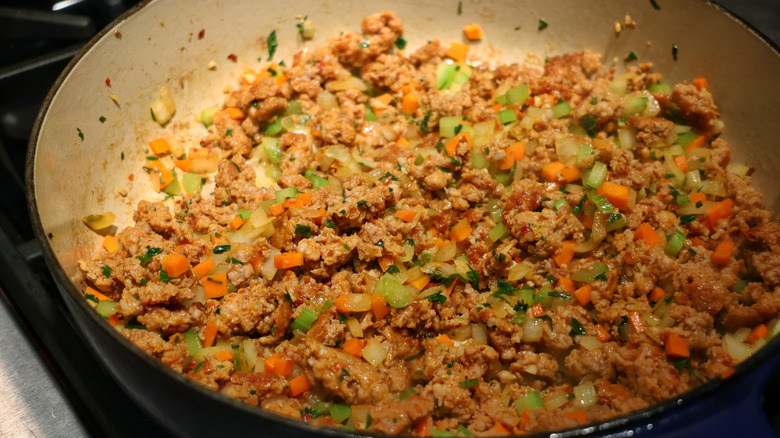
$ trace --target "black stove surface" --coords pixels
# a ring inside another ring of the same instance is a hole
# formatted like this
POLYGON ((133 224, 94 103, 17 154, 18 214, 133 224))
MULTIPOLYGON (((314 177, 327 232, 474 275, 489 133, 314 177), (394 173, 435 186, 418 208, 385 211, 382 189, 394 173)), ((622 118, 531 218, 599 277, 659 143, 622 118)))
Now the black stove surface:
MULTIPOLYGON (((39 108, 55 79, 70 60, 95 33, 137 2, 132 0, 70 0, 37 2, 5 0, 0 7, 0 188, 0 293, 0 298, 7 303, 70 401, 88 434, 98 437, 133 437, 164 436, 163 428, 134 402, 103 367, 78 334, 44 261, 30 224, 25 195, 24 168, 28 139, 39 108)), ((752 24, 776 44, 780 44, 780 3, 776 0, 718 0, 717 2, 752 24)), ((780 376, 776 373, 770 384, 764 406, 776 430, 780 430, 780 376)))

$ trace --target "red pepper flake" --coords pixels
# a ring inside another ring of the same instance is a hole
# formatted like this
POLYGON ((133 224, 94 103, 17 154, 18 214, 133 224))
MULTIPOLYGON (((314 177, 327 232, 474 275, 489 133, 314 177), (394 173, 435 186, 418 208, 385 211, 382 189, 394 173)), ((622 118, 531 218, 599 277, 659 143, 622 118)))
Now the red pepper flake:
POLYGON ((205 35, 205 29, 201 29, 198 33, 198 39, 203 39, 205 35))
POLYGON ((117 38, 121 38, 122 36, 121 30, 117 29, 114 32, 114 36, 117 38))
POLYGON ((129 180, 132 181, 134 180, 134 175, 132 174, 131 173, 128 177, 129 180))
POLYGON ((111 81, 109 77, 106 77, 105 82, 106 85, 109 86, 111 85, 111 81))
POLYGON ((523 235, 526 234, 531 231, 531 227, 527 224, 525 224, 521 229, 520 233, 523 235))
POLYGON ((232 61, 235 62, 237 61, 237 55, 236 55, 232 53, 228 55, 227 58, 232 61))

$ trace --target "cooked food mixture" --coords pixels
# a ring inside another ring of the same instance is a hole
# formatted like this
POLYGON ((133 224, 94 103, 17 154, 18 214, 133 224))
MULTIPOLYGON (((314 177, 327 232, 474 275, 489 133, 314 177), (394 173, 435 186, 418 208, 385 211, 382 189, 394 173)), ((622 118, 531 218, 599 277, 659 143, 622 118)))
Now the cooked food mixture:
POLYGON ((401 21, 391 12, 367 16, 360 32, 336 35, 328 46, 306 50, 285 63, 244 70, 220 105, 201 112, 204 136, 198 145, 182 144, 174 131, 152 142, 135 184, 150 184, 160 192, 138 203, 133 225, 107 238, 91 259, 80 264, 89 285, 86 296, 111 325, 147 353, 198 383, 258 407, 314 424, 391 434, 498 435, 567 428, 624 414, 680 394, 708 380, 724 377, 776 333, 780 296, 780 224, 773 221, 750 183, 748 167, 732 163, 716 105, 702 77, 672 86, 637 59, 605 67, 599 54, 586 51, 498 66, 465 63, 469 45, 435 40, 406 52, 401 21))

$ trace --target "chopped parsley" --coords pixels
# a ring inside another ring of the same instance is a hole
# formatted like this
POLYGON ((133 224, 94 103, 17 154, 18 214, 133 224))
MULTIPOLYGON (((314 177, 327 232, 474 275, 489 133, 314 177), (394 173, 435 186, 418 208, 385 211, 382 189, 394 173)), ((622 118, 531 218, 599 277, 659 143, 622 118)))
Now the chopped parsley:
POLYGON ((583 335, 583 336, 587 334, 585 329, 581 323, 576 319, 575 318, 571 318, 571 323, 570 321, 571 329, 569 335, 573 337, 583 335))
POLYGON ((103 265, 101 268, 103 274, 106 278, 110 277, 112 270, 113 269, 106 265, 103 265))
POLYGON ((99 119, 100 123, 104 123, 106 121, 106 117, 102 116, 100 116, 99 119))
POLYGON ((78 135, 83 142, 84 139, 84 135, 80 128, 76 127, 78 135))
POLYGON ((684 215, 679 217, 680 221, 683 224, 688 224, 694 222, 696 219, 697 218, 693 215, 684 215))
POLYGON ((216 246, 215 247, 212 252, 215 254, 221 254, 231 250, 231 245, 227 244, 224 245, 220 245, 216 246))
POLYGON ((162 270, 160 270, 159 273, 159 281, 163 283, 168 283, 171 279, 168 275, 166 271, 162 270))
POLYGON ((629 54, 625 56, 624 61, 625 62, 627 63, 638 59, 638 57, 635 51, 633 49, 629 54))
POLYGON ((538 30, 541 31, 547 28, 548 27, 548 23, 543 19, 539 19, 539 21, 538 30))
POLYGON ((161 248, 153 247, 148 247, 147 245, 147 251, 146 253, 142 255, 136 256, 141 262, 143 264, 149 263, 152 259, 153 257, 162 253, 163 252, 161 248))
POLYGON ((672 47, 672 54, 674 61, 677 61, 678 57, 678 46, 675 44, 673 44, 672 47))
POLYGON ((402 50, 406 48, 407 42, 402 35, 399 35, 394 44, 397 49, 402 50))
POLYGON ((579 120, 580 124, 586 132, 589 137, 593 138, 596 134, 596 130, 598 122, 598 118, 588 113, 584 114, 579 120))
POLYGON ((326 220, 325 222, 325 226, 329 228, 335 228, 337 226, 336 223, 330 220, 326 220))
POLYGON ((550 326, 551 332, 553 329, 553 322, 552 318, 548 315, 541 315, 543 316, 538 316, 534 318, 537 319, 547 320, 550 326))
POLYGON ((395 265, 390 265, 387 270, 386 272, 389 274, 393 274, 400 273, 400 269, 395 265))
POLYGON ((432 110, 429 109, 425 116, 423 118, 420 124, 420 131, 424 133, 426 133, 430 130, 428 126, 429 120, 432 114, 432 110))
POLYGON ((440 290, 439 292, 435 293, 424 298, 428 300, 437 303, 441 303, 439 304, 446 302, 447 298, 445 295, 444 296, 440 290))
POLYGON ((276 34, 276 30, 273 30, 270 34, 267 40, 267 45, 269 53, 269 57, 268 55, 267 61, 271 61, 273 57, 278 46, 277 36, 276 34))
POLYGON ((296 224, 295 230, 294 232, 296 236, 309 237, 311 236, 311 227, 299 224, 296 224))
POLYGON ((470 379, 459 382, 458 385, 464 388, 469 388, 478 385, 479 381, 478 378, 473 378, 475 379, 470 379))

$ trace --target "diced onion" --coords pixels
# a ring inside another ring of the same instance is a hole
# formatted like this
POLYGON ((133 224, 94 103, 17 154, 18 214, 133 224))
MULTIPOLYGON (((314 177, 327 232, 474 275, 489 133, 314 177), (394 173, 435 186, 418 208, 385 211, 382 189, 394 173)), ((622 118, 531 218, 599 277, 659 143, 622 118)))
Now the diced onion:
POLYGON ((363 80, 355 76, 351 76, 348 78, 334 81, 330 83, 331 88, 335 91, 341 91, 351 89, 355 89, 360 91, 364 91, 368 89, 366 84, 363 80))
POLYGON ((373 366, 378 367, 382 364, 387 355, 387 351, 382 343, 375 339, 370 339, 367 343, 362 352, 362 356, 373 366))
MULTIPOLYGON (((358 338, 363 338, 363 331, 359 321, 354 317, 348 317, 346 323, 349 330, 353 337, 358 338)), ((370 304, 370 299, 369 302, 370 304)))
POLYGON ((636 129, 631 127, 618 128, 618 138, 620 143, 620 147, 623 149, 631 150, 635 148, 636 144, 636 129))
POLYGON ((592 351, 601 348, 602 344, 596 337, 586 335, 584 336, 578 336, 577 339, 580 345, 588 351, 592 351))
POLYGON ((242 343, 243 350, 244 354, 244 359, 246 362, 249 369, 254 369, 257 373, 256 367, 258 360, 258 353, 253 339, 247 337, 242 343))
POLYGON ((726 333, 722 339, 722 345, 725 351, 731 356, 738 361, 744 360, 752 354, 752 350, 751 346, 739 340, 734 334, 726 333))
POLYGON ((522 342, 535 342, 539 341, 542 337, 543 333, 543 325, 545 321, 540 319, 534 318, 528 318, 523 324, 523 329, 522 342))
POLYGON ((586 381, 581 383, 573 388, 573 393, 575 397, 574 404, 582 408, 586 408, 595 405, 597 401, 597 393, 595 388, 591 381, 586 381))
POLYGON ((443 262, 448 261, 454 258, 457 253, 457 247, 455 241, 449 241, 449 242, 437 250, 437 251, 433 258, 433 262, 443 262))
POLYGON ((562 406, 568 402, 568 395, 563 390, 557 390, 543 397, 544 403, 544 407, 548 410, 553 410, 562 406))
POLYGON ((722 197, 726 197, 726 191, 724 185, 722 181, 717 179, 708 180, 702 181, 701 186, 701 192, 711 195, 722 197))
POLYGON ((334 94, 326 90, 322 90, 317 96, 316 101, 320 108, 326 111, 339 108, 338 100, 334 94))
POLYGON ((108 227, 112 225, 116 218, 115 214, 111 212, 105 212, 105 213, 93 215, 89 215, 82 218, 82 221, 91 229, 97 231, 108 227))
POLYGON ((738 176, 743 177, 747 176, 750 170, 750 168, 744 164, 735 162, 731 162, 725 167, 728 172, 738 176))
POLYGON ((578 150, 581 140, 575 136, 567 136, 555 141, 555 147, 558 158, 558 160, 566 166, 572 166, 576 163, 578 150))
POLYGON ((267 258, 263 264, 260 269, 260 273, 266 280, 270 281, 275 275, 277 271, 274 261, 274 256, 282 253, 277 249, 273 247, 269 253, 267 258))
POLYGON ((597 247, 601 241, 605 238, 607 233, 606 228, 606 215, 602 214, 595 214, 591 234, 589 238, 586 242, 578 243, 575 246, 575 252, 582 253, 591 251, 597 247))
POLYGON ((459 327, 455 329, 451 332, 450 336, 453 341, 464 341, 472 337, 472 329, 471 325, 464 325, 466 326, 459 327))
POLYGON ((528 261, 524 261, 514 265, 509 269, 507 276, 507 280, 511 282, 520 280, 524 278, 530 274, 532 274, 534 265, 528 261))
POLYGON ((487 345, 487 332, 486 327, 482 324, 478 324, 474 323, 476 324, 471 324, 472 332, 472 343, 476 345, 487 345))

